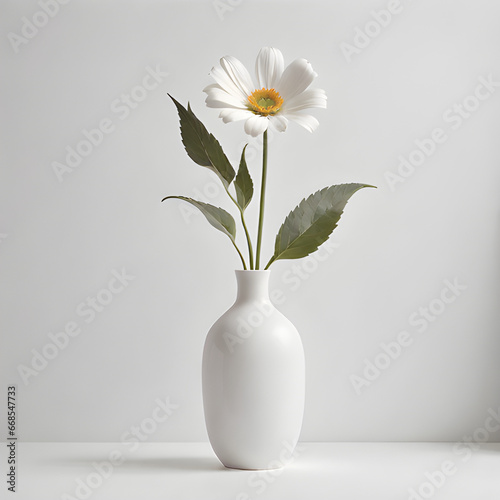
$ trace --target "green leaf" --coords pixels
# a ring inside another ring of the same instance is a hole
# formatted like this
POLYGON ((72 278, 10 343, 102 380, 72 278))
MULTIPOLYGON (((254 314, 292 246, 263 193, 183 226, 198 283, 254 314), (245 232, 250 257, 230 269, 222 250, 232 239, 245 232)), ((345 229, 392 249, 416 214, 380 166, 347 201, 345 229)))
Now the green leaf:
POLYGON ((190 158, 197 164, 208 168, 217 174, 226 188, 230 185, 235 176, 235 172, 219 143, 213 135, 209 133, 201 121, 193 113, 189 104, 187 109, 185 108, 169 94, 177 108, 180 120, 181 137, 187 153, 190 158))
POLYGON ((223 209, 218 207, 183 196, 167 196, 162 201, 169 199, 181 199, 191 204, 200 210, 206 218, 209 223, 214 227, 225 234, 234 242, 236 235, 236 226, 233 217, 223 209))
POLYGON ((273 262, 280 259, 296 259, 304 257, 317 250, 320 245, 325 242, 336 227, 345 206, 350 197, 358 190, 365 187, 375 187, 369 185, 352 183, 331 186, 323 189, 302 200, 296 208, 287 216, 276 237, 274 254, 265 269, 273 262))
POLYGON ((239 170, 234 182, 237 198, 238 204, 242 210, 245 210, 250 202, 253 196, 254 189, 253 188, 253 183, 248 170, 245 158, 245 151, 248 145, 247 143, 243 149, 240 161, 239 170))

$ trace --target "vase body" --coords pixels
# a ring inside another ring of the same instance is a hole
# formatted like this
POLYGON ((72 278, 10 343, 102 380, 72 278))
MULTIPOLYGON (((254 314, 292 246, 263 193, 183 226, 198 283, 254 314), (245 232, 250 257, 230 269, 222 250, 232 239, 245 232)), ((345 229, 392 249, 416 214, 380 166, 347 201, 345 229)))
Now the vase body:
POLYGON ((238 291, 236 300, 232 307, 217 320, 207 335, 203 355, 202 379, 205 420, 209 437, 213 450, 224 465, 230 468, 259 470, 278 468, 284 465, 297 443, 302 425, 305 391, 305 367, 303 346, 299 335, 293 324, 274 307, 269 298, 269 281, 270 271, 253 271, 236 271, 238 291))

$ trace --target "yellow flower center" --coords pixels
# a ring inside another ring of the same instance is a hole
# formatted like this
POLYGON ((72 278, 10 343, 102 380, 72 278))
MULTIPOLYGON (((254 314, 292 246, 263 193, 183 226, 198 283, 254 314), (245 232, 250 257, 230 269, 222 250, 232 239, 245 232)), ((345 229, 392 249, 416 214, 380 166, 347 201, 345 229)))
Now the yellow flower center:
POLYGON ((283 99, 280 95, 274 88, 270 89, 262 88, 262 89, 254 91, 248 98, 250 110, 257 114, 265 116, 276 114, 280 109, 283 103, 283 99))

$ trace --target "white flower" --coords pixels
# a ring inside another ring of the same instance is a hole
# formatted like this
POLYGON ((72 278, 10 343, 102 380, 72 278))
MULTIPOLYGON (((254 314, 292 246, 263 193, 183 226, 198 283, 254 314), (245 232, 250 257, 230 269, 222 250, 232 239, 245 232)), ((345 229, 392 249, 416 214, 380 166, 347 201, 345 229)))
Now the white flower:
POLYGON ((253 83, 251 76, 243 64, 237 59, 231 56, 223 57, 220 61, 220 67, 213 67, 210 73, 217 83, 207 86, 203 91, 207 94, 206 103, 208 107, 221 109, 219 116, 226 123, 236 121, 245 120, 244 128, 246 133, 254 137, 264 132, 270 124, 277 130, 282 132, 286 130, 289 120, 294 121, 311 132, 320 124, 316 118, 303 112, 309 108, 326 108, 326 94, 324 90, 308 88, 317 75, 308 61, 304 59, 296 59, 284 69, 283 55, 278 49, 265 47, 261 49, 257 57, 255 70, 257 85, 253 83))

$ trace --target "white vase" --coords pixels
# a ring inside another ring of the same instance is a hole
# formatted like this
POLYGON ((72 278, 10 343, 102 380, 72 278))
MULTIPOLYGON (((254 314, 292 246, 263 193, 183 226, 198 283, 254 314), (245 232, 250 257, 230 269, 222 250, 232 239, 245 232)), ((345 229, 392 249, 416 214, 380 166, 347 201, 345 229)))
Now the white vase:
POLYGON ((299 335, 293 324, 274 307, 269 297, 269 283, 270 271, 253 271, 236 271, 238 291, 235 303, 211 328, 206 339, 203 356, 203 399, 206 425, 212 448, 222 463, 229 468, 258 470, 280 468, 288 461, 298 440, 302 423, 305 392, 305 367, 303 346, 299 335))

